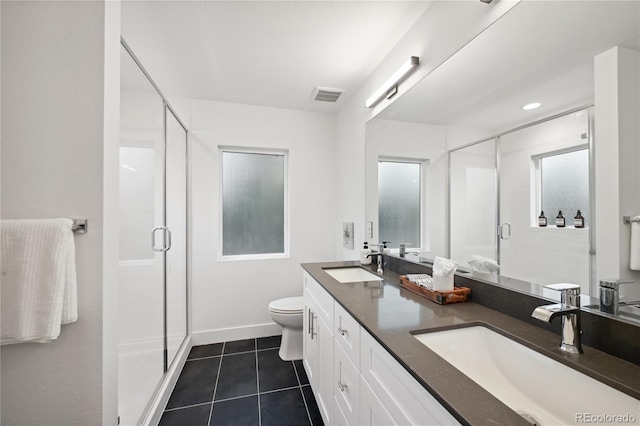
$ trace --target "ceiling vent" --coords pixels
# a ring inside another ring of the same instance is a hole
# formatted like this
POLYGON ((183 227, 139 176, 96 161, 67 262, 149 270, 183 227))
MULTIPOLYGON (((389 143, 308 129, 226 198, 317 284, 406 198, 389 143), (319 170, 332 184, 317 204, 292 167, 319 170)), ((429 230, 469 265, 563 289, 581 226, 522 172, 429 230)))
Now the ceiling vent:
POLYGON ((327 88, 319 87, 315 87, 312 93, 311 98, 312 101, 329 102, 335 103, 340 97, 344 91, 343 89, 327 88))

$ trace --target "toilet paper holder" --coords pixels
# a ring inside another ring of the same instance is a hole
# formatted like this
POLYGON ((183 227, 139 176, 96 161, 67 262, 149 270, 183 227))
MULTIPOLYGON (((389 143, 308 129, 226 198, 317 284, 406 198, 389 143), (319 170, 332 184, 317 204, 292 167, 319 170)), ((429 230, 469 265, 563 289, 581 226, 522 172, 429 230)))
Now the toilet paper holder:
POLYGON ((633 219, 629 216, 623 216, 623 223, 626 224, 630 224, 633 222, 640 222, 640 218, 634 217, 633 219))

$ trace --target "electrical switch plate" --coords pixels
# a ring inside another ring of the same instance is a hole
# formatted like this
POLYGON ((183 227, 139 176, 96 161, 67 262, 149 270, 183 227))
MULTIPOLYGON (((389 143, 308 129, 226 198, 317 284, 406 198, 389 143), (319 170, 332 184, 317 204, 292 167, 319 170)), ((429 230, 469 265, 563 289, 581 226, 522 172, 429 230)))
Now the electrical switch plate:
POLYGON ((371 221, 367 221, 366 224, 366 235, 369 239, 373 238, 373 222, 371 221))

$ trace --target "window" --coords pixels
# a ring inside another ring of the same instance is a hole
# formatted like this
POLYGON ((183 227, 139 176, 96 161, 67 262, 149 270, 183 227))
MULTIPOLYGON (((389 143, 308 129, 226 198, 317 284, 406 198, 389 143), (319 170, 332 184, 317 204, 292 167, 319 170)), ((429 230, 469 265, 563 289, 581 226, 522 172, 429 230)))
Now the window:
POLYGON ((248 258, 283 257, 288 255, 287 172, 287 156, 286 152, 228 149, 220 149, 221 185, 221 219, 222 231, 221 252, 223 259, 248 258))
POLYGON ((379 241, 391 241, 390 248, 397 248, 402 243, 408 243, 410 248, 421 249, 422 215, 422 162, 391 160, 380 160, 378 171, 378 205, 379 241))
POLYGON ((572 151, 540 156, 539 161, 540 185, 540 209, 545 212, 549 225, 555 225, 554 221, 560 209, 565 217, 567 226, 572 226, 574 217, 579 209, 585 219, 585 227, 588 226, 590 217, 589 212, 589 149, 579 149, 572 151))

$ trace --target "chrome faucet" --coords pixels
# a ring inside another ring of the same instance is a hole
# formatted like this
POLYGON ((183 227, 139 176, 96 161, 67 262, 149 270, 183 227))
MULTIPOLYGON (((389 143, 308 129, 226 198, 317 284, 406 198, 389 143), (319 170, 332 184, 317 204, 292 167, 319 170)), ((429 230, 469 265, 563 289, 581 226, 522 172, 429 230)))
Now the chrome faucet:
POLYGON ((557 304, 545 305, 537 307, 532 313, 532 317, 546 322, 550 323, 552 319, 558 316, 562 316, 562 339, 560 349, 566 352, 574 354, 584 353, 581 346, 580 311, 580 286, 573 284, 562 283, 546 285, 545 288, 561 292, 561 303, 557 304))
POLYGON ((616 279, 604 279, 599 282, 600 298, 600 311, 614 315, 618 315, 619 306, 625 304, 625 302, 619 302, 619 286, 622 284, 629 284, 634 282, 632 281, 623 281, 616 279))
POLYGON ((383 272, 383 244, 370 244, 370 246, 378 246, 378 250, 377 252, 373 252, 370 254, 365 257, 377 256, 377 273, 382 274, 383 272))

